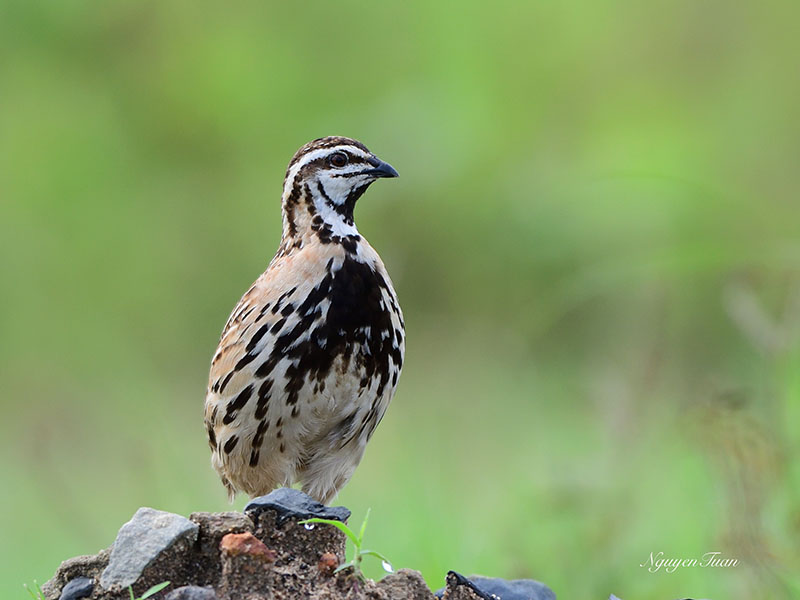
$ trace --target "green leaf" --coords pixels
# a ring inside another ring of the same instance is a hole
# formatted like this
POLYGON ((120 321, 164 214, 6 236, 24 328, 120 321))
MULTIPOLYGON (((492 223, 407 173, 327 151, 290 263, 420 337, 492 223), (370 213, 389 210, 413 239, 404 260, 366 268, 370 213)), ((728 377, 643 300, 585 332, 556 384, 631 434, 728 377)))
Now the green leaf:
POLYGON ((370 514, 371 508, 368 508, 365 515, 360 531, 358 540, 359 540, 358 546, 360 546, 364 536, 370 514))
POLYGON ((351 561, 341 565, 334 570, 334 573, 337 573, 351 567, 355 567, 355 565, 353 561, 351 561))
POLYGON ((324 524, 333 526, 339 529, 352 541, 356 548, 360 547, 360 541, 352 530, 346 525, 340 521, 316 518, 311 518, 299 522, 300 524, 313 523, 324 524))
POLYGON ((165 588, 170 585, 171 581, 165 581, 150 588, 143 594, 139 600, 145 600, 150 597, 157 593, 165 588))
POLYGON ((132 587, 133 586, 129 586, 130 600, 136 600, 134 594, 132 587))
POLYGON ((379 552, 372 550, 362 550, 359 554, 373 556, 381 560, 391 564, 391 561, 384 555, 379 552))
POLYGON ((391 561, 384 555, 379 552, 372 550, 362 550, 361 547, 367 526, 371 510, 368 508, 357 536, 347 525, 339 521, 317 518, 311 518, 299 522, 302 524, 313 523, 326 524, 336 527, 346 535, 354 545, 354 552, 352 560, 338 567, 333 573, 337 573, 348 568, 352 568, 355 576, 364 581, 365 577, 361 570, 361 566, 364 556, 372 556, 377 558, 389 565, 391 568, 391 561))

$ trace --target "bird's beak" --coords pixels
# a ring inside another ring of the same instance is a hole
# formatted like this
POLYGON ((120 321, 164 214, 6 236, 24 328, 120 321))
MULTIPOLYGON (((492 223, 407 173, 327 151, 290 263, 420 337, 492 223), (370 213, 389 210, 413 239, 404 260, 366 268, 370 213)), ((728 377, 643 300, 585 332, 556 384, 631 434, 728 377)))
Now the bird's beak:
POLYGON ((391 165, 376 158, 373 158, 370 162, 374 168, 366 170, 362 173, 378 178, 387 177, 397 177, 398 173, 391 165))

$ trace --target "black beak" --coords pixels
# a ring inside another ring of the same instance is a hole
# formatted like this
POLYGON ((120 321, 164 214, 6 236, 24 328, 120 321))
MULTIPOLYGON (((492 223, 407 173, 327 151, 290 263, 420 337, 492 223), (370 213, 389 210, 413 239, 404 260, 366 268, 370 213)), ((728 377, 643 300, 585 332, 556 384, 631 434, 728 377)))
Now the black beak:
POLYGON ((398 173, 391 165, 376 158, 372 158, 369 162, 375 167, 364 171, 362 173, 378 178, 384 178, 397 177, 398 173))

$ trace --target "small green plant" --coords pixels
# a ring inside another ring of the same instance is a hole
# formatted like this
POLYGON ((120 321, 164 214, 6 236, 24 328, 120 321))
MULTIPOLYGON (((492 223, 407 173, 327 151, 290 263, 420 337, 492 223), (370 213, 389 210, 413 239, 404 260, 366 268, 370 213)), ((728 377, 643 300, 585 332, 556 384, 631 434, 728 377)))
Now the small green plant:
POLYGON ((27 584, 24 584, 24 588, 28 591, 29 595, 35 600, 47 600, 43 593, 38 583, 34 580, 33 586, 34 584, 35 591, 30 588, 27 584))
POLYGON ((326 524, 337 528, 343 532, 352 543, 354 547, 354 551, 353 558, 348 562, 338 567, 334 572, 338 572, 351 567, 353 568, 353 574, 362 581, 366 580, 361 568, 361 564, 365 556, 372 556, 381 560, 383 569, 389 573, 393 572, 393 568, 389 560, 382 554, 376 551, 372 550, 363 549, 363 539, 370 513, 370 509, 368 509, 358 534, 354 533, 347 525, 339 521, 319 518, 312 518, 299 522, 302 524, 326 524))
POLYGON ((135 598, 132 586, 129 586, 129 591, 131 600, 145 600, 150 597, 157 593, 165 588, 170 585, 171 581, 166 581, 149 588, 140 598, 135 598))

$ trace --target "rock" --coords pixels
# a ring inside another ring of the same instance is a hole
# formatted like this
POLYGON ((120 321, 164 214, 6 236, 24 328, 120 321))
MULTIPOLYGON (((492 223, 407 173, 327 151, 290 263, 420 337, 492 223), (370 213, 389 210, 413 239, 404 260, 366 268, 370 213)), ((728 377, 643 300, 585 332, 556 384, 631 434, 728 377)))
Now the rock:
POLYGON ((178 515, 144 507, 138 510, 130 521, 122 526, 112 547, 109 562, 100 579, 100 585, 107 590, 125 588, 137 582, 146 568, 159 558, 161 554, 182 542, 193 543, 198 538, 199 526, 188 519, 178 515))
POLYGON ((497 596, 505 600, 556 600, 556 595, 549 587, 538 581, 528 579, 510 580, 477 576, 473 576, 469 578, 475 586, 485 593, 497 596))
POLYGON ((275 562, 276 555, 275 551, 269 549, 259 540, 249 532, 238 534, 231 533, 224 536, 220 544, 220 549, 224 555, 229 557, 244 556, 248 556, 263 562, 275 562))
POLYGON ((491 578, 479 576, 472 576, 468 578, 454 571, 450 571, 447 576, 447 586, 437 591, 435 596, 449 600, 556 600, 555 593, 543 583, 533 580, 524 579, 516 580, 507 580, 499 578, 491 578))
POLYGON ((339 561, 336 555, 329 552, 327 552, 322 554, 318 563, 318 569, 320 573, 326 576, 332 576, 339 565, 339 561))
POLYGON ((60 595, 59 600, 77 600, 83 598, 89 597, 92 593, 94 586, 94 581, 92 578, 84 577, 78 577, 73 579, 63 587, 60 595))
POLYGON ((267 495, 255 498, 248 503, 244 509, 245 514, 256 513, 268 509, 275 511, 279 526, 290 519, 295 520, 302 520, 310 518, 319 518, 346 522, 352 513, 345 507, 326 507, 301 491, 290 488, 280 488, 267 495))
POLYGON ((183 586, 172 591, 166 596, 164 600, 218 600, 218 597, 216 593, 212 588, 196 586, 183 586))

